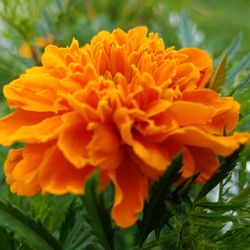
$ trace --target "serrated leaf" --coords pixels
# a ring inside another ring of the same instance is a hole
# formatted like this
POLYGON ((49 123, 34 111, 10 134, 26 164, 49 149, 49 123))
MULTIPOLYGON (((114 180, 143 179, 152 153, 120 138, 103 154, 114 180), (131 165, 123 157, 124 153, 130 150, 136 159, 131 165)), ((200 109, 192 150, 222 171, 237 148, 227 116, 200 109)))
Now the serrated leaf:
POLYGON ((226 80, 226 81, 222 87, 223 87, 222 94, 224 96, 230 95, 233 90, 234 87, 236 87, 232 84, 234 84, 235 77, 238 76, 236 75, 242 71, 246 70, 250 65, 250 53, 248 53, 245 57, 241 58, 243 59, 237 63, 236 64, 228 73, 226 80))
POLYGON ((237 202, 233 202, 235 203, 229 202, 198 202, 195 206, 204 208, 216 211, 226 211, 235 210, 240 208, 244 206, 245 202, 246 201, 241 201, 237 202))
POLYGON ((224 162, 220 167, 211 177, 205 184, 202 188, 197 197, 196 200, 197 201, 199 200, 206 195, 216 186, 227 176, 229 175, 229 174, 236 165, 237 162, 239 158, 241 152, 243 148, 243 146, 241 146, 241 147, 228 157, 226 158, 224 162))
POLYGON ((114 237, 113 232, 110 215, 108 211, 107 212, 104 206, 102 194, 98 194, 98 186, 99 175, 95 174, 90 177, 85 186, 85 193, 83 199, 87 214, 86 215, 86 219, 91 227, 99 242, 104 248, 106 250, 114 250, 114 240, 113 242, 114 237))
POLYGON ((90 226, 88 224, 83 218, 82 214, 80 210, 76 205, 76 201, 74 200, 68 209, 64 222, 61 227, 60 230, 60 241, 62 244, 64 250, 75 250, 88 249, 89 246, 90 248, 93 244, 97 247, 91 249, 99 249, 103 250, 103 248, 98 244, 96 236, 93 233, 90 226))
POLYGON ((224 52, 224 53, 221 59, 217 65, 212 75, 211 79, 209 83, 208 88, 215 90, 216 92, 220 92, 222 84, 223 84, 226 78, 226 74, 227 70, 226 66, 227 64, 227 52, 224 52))
POLYGON ((40 250, 48 249, 55 250, 62 250, 62 249, 58 241, 50 234, 46 228, 44 228, 42 224, 34 220, 26 215, 18 209, 11 204, 7 204, 0 200, 0 225, 9 229, 15 233, 15 235, 19 237, 30 245, 35 249, 40 250))
POLYGON ((159 181, 154 184, 151 189, 149 199, 144 208, 143 215, 143 219, 138 224, 139 230, 138 243, 140 247, 146 239, 150 232, 157 228, 160 224, 162 216, 166 211, 164 202, 167 194, 169 192, 170 188, 174 182, 178 179, 180 174, 179 171, 182 165, 182 153, 179 153, 173 160, 171 164, 168 168, 165 174, 161 177, 159 181))
POLYGON ((186 47, 195 47, 196 45, 196 43, 194 37, 194 25, 190 19, 185 11, 182 11, 180 15, 180 23, 178 31, 178 36, 181 46, 185 48, 186 47))

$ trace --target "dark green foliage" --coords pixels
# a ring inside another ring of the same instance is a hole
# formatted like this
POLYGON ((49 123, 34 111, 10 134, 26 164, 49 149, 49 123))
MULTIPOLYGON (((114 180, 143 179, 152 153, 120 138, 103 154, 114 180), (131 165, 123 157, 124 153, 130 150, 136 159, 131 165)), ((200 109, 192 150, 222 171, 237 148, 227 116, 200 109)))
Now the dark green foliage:
POLYGON ((91 228, 85 220, 84 221, 83 215, 80 204, 77 205, 77 201, 75 200, 74 200, 68 210, 63 224, 60 230, 60 241, 63 247, 63 249, 68 250, 94 249, 99 250, 103 250, 103 248, 98 242, 98 240, 94 234, 91 228))
POLYGON ((13 234, 4 229, 5 228, 0 227, 0 249, 11 250, 16 250, 14 236, 13 238, 13 234))
POLYGON ((103 201, 103 194, 98 192, 99 184, 98 180, 99 176, 95 173, 87 182, 85 188, 85 194, 83 198, 84 206, 86 210, 86 214, 85 218, 91 227, 99 242, 103 246, 105 250, 110 250, 114 249, 114 243, 113 239, 114 237, 113 232, 110 215, 108 211, 105 208, 103 201))
POLYGON ((143 219, 139 222, 138 227, 139 227, 138 244, 141 246, 151 231, 155 229, 160 226, 163 215, 167 221, 171 215, 166 214, 166 210, 164 204, 165 198, 166 200, 166 196, 170 191, 170 189, 173 183, 179 178, 180 174, 179 172, 182 165, 182 154, 178 154, 173 160, 171 164, 168 168, 165 174, 161 177, 159 181, 154 184, 151 189, 149 198, 145 205, 143 213, 143 219))
POLYGON ((29 217, 23 213, 18 209, 11 204, 7 204, 0 200, 0 225, 5 227, 12 231, 14 231, 16 236, 20 237, 21 239, 25 241, 36 249, 52 249, 58 250, 62 249, 59 243, 48 231, 39 221, 36 221, 30 217, 29 217))

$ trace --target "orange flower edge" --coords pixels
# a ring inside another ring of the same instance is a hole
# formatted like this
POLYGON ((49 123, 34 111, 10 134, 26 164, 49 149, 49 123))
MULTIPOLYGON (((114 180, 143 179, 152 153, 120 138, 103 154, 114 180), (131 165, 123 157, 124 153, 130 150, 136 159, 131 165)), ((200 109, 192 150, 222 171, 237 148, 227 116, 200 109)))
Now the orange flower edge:
POLYGON ((112 216, 119 227, 128 227, 135 223, 147 197, 150 184, 161 176, 166 170, 172 159, 180 150, 184 150, 184 161, 182 169, 182 179, 186 179, 199 172, 198 181, 204 183, 218 167, 217 155, 227 156, 249 140, 249 134, 236 132, 230 136, 223 136, 224 130, 229 133, 235 128, 239 113, 239 104, 230 97, 221 97, 215 92, 205 87, 211 75, 212 67, 212 60, 206 52, 195 48, 176 50, 172 47, 166 49, 162 40, 154 33, 147 34, 147 27, 137 27, 126 32, 118 28, 111 33, 104 31, 97 34, 90 42, 81 49, 75 39, 70 47, 60 48, 54 45, 47 46, 42 58, 42 66, 32 68, 4 88, 4 94, 9 104, 16 111, 0 119, 0 144, 7 146, 17 141, 27 143, 22 149, 10 150, 5 165, 6 180, 12 192, 27 196, 47 192, 58 195, 66 193, 81 194, 83 184, 93 171, 98 170, 106 183, 113 182, 115 189, 115 195, 112 216))

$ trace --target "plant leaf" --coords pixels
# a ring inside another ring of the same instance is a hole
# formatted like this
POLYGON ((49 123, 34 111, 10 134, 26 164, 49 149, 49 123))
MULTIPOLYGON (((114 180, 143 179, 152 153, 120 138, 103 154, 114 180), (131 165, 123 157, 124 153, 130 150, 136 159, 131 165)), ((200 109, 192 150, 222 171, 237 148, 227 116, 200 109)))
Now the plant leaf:
POLYGON ((242 33, 239 33, 233 40, 226 50, 228 57, 228 62, 232 62, 231 61, 238 53, 239 49, 242 39, 242 33))
POLYGON ((87 214, 86 215, 86 219, 91 227, 99 242, 104 248, 106 250, 114 250, 113 232, 110 215, 109 214, 104 207, 102 194, 97 193, 98 186, 98 182, 99 178, 97 174, 93 174, 87 182, 85 188, 85 194, 83 197, 84 205, 86 209, 87 214))
POLYGON ((226 78, 226 74, 227 68, 226 70, 227 60, 227 52, 224 52, 221 59, 217 65, 212 75, 211 79, 209 83, 208 88, 215 90, 216 92, 220 92, 222 84, 223 84, 226 78))
POLYGON ((237 130, 243 132, 243 131, 247 131, 250 132, 250 115, 248 115, 244 117, 238 122, 237 126, 237 130))
POLYGON ((88 224, 84 219, 82 213, 81 208, 76 206, 76 200, 74 200, 69 207, 63 223, 60 229, 60 241, 63 247, 63 249, 67 250, 86 249, 91 246, 95 245, 95 249, 99 249, 103 250, 103 248, 99 245, 96 237, 93 233, 91 228, 88 224))
POLYGON ((218 184, 227 176, 228 176, 232 169, 235 167, 238 160, 240 156, 240 154, 243 148, 243 146, 241 146, 241 147, 228 157, 226 158, 224 162, 220 167, 205 184, 202 188, 197 197, 196 200, 197 201, 199 200, 206 195, 218 184))
POLYGON ((221 59, 223 56, 225 52, 226 52, 228 56, 227 57, 227 61, 228 63, 232 61, 232 59, 234 59, 237 54, 238 54, 240 45, 242 41, 242 37, 243 37, 242 33, 239 33, 232 41, 226 49, 218 58, 214 60, 214 64, 217 65, 220 60, 221 62, 221 59))
POLYGON ((250 63, 250 53, 248 53, 245 57, 241 58, 243 59, 237 63, 236 64, 229 72, 227 76, 226 82, 224 83, 222 93, 223 96, 230 95, 234 87, 234 80, 237 74, 245 70, 249 67, 250 63))
POLYGON ((178 178, 180 174, 179 171, 182 165, 182 153, 179 153, 173 160, 171 164, 168 168, 165 174, 161 177, 159 181, 154 184, 151 189, 149 198, 148 202, 146 202, 143 213, 143 219, 138 223, 139 230, 138 243, 140 247, 146 239, 150 232, 157 228, 160 224, 162 216, 166 210, 164 202, 167 194, 170 189, 172 185, 178 178))
POLYGON ((15 241, 13 237, 13 234, 7 232, 4 228, 0 227, 0 249, 9 250, 16 250, 15 243, 15 241))
POLYGON ((50 234, 46 228, 44 228, 42 224, 34 220, 23 213, 18 209, 11 204, 7 204, 0 200, 0 225, 9 229, 12 231, 23 240, 33 247, 35 249, 42 250, 46 249, 57 250, 62 250, 62 249, 58 241, 50 234))

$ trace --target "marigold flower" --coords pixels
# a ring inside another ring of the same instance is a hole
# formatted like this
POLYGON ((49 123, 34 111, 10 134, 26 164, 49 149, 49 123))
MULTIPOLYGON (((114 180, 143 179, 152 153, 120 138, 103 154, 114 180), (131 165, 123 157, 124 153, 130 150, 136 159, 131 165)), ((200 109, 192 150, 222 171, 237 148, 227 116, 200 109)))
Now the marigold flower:
POLYGON ((236 132, 229 136, 223 136, 224 130, 228 133, 232 131, 237 123, 239 112, 239 104, 230 97, 222 97, 212 90, 205 87, 211 75, 212 67, 212 60, 206 52, 196 48, 188 48, 177 50, 173 47, 165 48, 163 41, 154 33, 147 34, 147 27, 138 27, 125 32, 118 28, 111 33, 103 31, 97 34, 90 43, 81 48, 75 39, 68 48, 60 48, 54 45, 47 46, 42 58, 42 66, 32 68, 4 88, 4 94, 9 104, 15 111, 0 120, 0 144, 8 146, 17 141, 27 143, 23 148, 10 150, 5 166, 5 173, 12 192, 27 196, 47 192, 58 195, 66 193, 81 194, 83 183, 93 171, 98 170, 105 183, 114 182, 115 193, 112 217, 119 226, 127 227, 135 223, 147 197, 150 184, 161 176, 166 170, 175 154, 183 149, 184 153, 184 162, 181 175, 183 179, 189 178, 196 173, 200 173, 198 181, 204 183, 218 167, 217 155, 226 156, 230 154, 242 144, 248 142, 249 134, 236 132))

